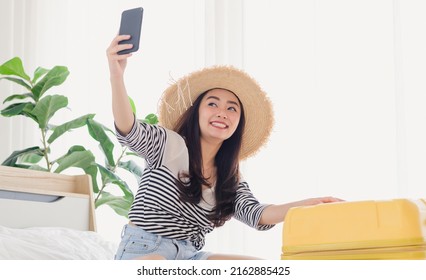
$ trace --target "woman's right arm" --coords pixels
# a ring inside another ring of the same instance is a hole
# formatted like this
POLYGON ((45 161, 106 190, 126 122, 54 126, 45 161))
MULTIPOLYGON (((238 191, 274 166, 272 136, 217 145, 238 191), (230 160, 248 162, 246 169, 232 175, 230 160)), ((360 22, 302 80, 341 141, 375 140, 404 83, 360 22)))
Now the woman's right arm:
POLYGON ((134 116, 128 97, 124 82, 124 73, 127 62, 127 58, 133 54, 126 54, 120 55, 116 53, 122 50, 131 48, 132 44, 118 44, 119 41, 125 40, 131 37, 128 35, 119 35, 115 37, 106 51, 107 55, 110 73, 110 79, 112 94, 112 108, 116 129, 123 135, 127 135, 130 131, 133 125, 134 120, 134 116))

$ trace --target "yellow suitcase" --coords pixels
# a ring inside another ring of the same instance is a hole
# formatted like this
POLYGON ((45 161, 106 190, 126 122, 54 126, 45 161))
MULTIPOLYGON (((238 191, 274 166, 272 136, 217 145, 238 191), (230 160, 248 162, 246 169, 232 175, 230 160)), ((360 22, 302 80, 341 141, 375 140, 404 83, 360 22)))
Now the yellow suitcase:
POLYGON ((291 208, 288 212, 283 227, 282 253, 281 260, 302 260, 325 259, 333 260, 348 259, 426 259, 426 199, 395 199, 393 200, 343 202, 291 208))

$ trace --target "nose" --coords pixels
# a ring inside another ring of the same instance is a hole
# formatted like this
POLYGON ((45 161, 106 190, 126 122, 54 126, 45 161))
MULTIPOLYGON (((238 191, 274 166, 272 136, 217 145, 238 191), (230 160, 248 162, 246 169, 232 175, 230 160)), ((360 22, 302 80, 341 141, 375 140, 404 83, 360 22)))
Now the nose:
POLYGON ((227 116, 226 111, 219 109, 218 114, 217 112, 217 117, 225 119, 227 119, 227 116))

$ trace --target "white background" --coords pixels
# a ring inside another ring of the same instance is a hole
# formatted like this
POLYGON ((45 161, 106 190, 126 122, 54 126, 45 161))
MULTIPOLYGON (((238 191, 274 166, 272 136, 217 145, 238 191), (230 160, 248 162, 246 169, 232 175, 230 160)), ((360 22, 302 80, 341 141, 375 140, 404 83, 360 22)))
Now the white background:
MULTIPOLYGON (((29 75, 39 66, 50 68, 58 64, 69 67, 70 75, 64 84, 49 91, 68 96, 70 110, 63 110, 53 121, 59 124, 87 113, 96 113, 95 119, 112 128, 113 124, 111 109, 108 70, 105 50, 118 30, 122 10, 140 6, 145 8, 140 50, 128 62, 126 81, 129 94, 136 102, 139 118, 156 111, 158 99, 171 80, 208 65, 229 64, 242 68, 257 80, 273 101, 276 119, 270 142, 260 153, 242 164, 243 173, 256 197, 264 203, 281 203, 317 196, 331 195, 351 201, 426 197, 426 37, 426 2, 410 0, 303 0, 297 1, 275 0, 155 0, 122 0, 61 0, 0 0, 0 64, 16 56, 21 57, 29 75)), ((244 254, 271 259, 280 259, 282 223, 267 232, 257 232, 234 220, 208 235, 206 249, 214 252, 244 254)), ((13 151, 40 144, 40 137, 35 124, 19 117, 10 119, 0 117, 0 162, 13 151)), ((127 221, 103 205, 97 211, 98 230, 106 239, 119 242, 122 225, 127 221)), ((51 151, 60 154, 71 145, 82 144, 101 157, 97 147, 85 132, 75 131, 51 151)), ((0 100, 21 90, 2 80, 0 86, 0 100)), ((135 193, 137 185, 131 176, 128 181, 135 193)))

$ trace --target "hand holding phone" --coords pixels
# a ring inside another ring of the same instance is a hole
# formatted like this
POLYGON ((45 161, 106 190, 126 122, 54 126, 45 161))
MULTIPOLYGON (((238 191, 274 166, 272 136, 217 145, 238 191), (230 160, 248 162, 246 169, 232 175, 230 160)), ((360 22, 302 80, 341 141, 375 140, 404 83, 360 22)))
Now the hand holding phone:
POLYGON ((120 26, 119 35, 131 35, 130 39, 121 41, 120 40, 119 44, 133 44, 133 48, 124 50, 118 52, 118 54, 125 54, 135 52, 139 49, 139 46, 141 30, 143 14, 143 8, 141 7, 123 11, 122 13, 120 26))

